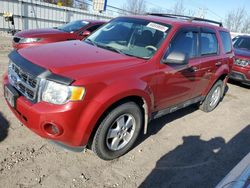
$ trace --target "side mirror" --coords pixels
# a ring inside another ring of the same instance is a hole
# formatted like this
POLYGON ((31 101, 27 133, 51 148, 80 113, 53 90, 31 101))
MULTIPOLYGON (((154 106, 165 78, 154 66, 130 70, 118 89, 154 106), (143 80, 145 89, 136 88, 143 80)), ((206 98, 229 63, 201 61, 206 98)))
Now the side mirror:
POLYGON ((163 61, 164 64, 172 64, 181 65, 188 64, 188 55, 186 53, 178 52, 172 51, 174 52, 172 52, 169 54, 168 55, 163 61))
POLYGON ((92 32, 86 30, 80 34, 81 36, 86 37, 90 35, 91 33, 92 32))

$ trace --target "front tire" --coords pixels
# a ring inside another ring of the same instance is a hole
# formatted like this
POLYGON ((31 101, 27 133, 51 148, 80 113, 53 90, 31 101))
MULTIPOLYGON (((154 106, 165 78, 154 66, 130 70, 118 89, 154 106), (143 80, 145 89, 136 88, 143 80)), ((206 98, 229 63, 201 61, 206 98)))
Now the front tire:
POLYGON ((200 109, 205 112, 210 112, 214 110, 217 106, 221 100, 221 99, 223 95, 223 82, 220 80, 218 80, 211 89, 205 99, 200 106, 200 109))
POLYGON ((142 125, 142 111, 136 103, 132 102, 123 103, 123 104, 111 110, 102 121, 99 126, 94 137, 92 145, 92 150, 96 155, 102 159, 107 160, 111 160, 119 157, 123 155, 129 151, 132 147, 136 140, 140 132, 142 125))

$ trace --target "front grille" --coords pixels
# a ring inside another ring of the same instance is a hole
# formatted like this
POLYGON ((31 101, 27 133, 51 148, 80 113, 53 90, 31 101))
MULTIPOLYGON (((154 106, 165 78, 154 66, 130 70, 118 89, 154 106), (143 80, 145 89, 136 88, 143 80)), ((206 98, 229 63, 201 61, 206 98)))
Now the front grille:
POLYGON ((33 101, 34 103, 37 98, 39 81, 38 78, 37 78, 33 76, 29 73, 23 70, 15 64, 11 62, 9 66, 9 70, 8 75, 10 83, 22 94, 27 98, 32 101, 33 101))
POLYGON ((17 37, 13 37, 13 41, 16 43, 19 43, 21 39, 22 38, 17 37))

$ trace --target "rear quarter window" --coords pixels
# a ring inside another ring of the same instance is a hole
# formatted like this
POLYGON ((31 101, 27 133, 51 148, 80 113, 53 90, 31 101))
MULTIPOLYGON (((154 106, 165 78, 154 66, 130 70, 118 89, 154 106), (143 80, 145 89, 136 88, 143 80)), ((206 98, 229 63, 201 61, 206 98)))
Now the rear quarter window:
POLYGON ((223 47, 225 53, 230 53, 232 50, 231 37, 229 33, 224 31, 220 31, 219 33, 222 41, 223 47))

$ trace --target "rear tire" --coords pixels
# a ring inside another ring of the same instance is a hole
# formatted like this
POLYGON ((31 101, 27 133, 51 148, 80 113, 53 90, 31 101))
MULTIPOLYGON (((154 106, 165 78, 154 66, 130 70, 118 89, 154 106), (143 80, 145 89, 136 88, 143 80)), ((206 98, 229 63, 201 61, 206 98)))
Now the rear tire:
POLYGON ((111 110, 102 121, 99 126, 95 134, 92 145, 92 150, 96 155, 102 159, 107 160, 111 160, 119 157, 123 155, 129 151, 132 147, 136 140, 140 132, 142 125, 143 120, 142 111, 136 103, 132 102, 127 102, 111 110))
POLYGON ((210 112, 214 110, 217 106, 221 100, 221 99, 223 96, 223 82, 220 80, 218 80, 211 89, 207 95, 205 99, 202 103, 199 108, 203 111, 206 112, 210 112))

